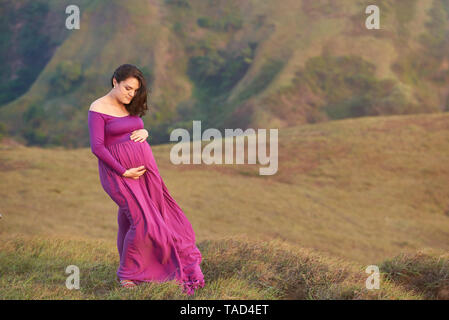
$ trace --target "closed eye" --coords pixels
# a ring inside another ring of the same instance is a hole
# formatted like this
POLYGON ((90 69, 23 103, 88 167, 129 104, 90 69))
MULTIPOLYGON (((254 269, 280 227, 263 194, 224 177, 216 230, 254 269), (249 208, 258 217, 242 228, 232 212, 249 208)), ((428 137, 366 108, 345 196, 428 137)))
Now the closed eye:
MULTIPOLYGON (((128 90, 132 90, 132 88, 128 87, 125 88, 128 90)), ((135 91, 134 89, 134 94, 136 94, 138 90, 137 88, 135 91)))

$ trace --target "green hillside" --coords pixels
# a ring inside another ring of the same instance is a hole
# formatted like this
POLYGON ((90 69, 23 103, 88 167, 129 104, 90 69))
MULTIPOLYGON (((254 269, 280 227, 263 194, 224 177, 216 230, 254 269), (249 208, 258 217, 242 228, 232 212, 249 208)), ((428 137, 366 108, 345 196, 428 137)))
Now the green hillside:
POLYGON ((366 30, 365 25, 367 0, 337 2, 326 0, 312 1, 245 1, 229 0, 79 1, 11 1, 3 0, 1 13, 11 17, 2 21, 2 72, 13 75, 14 83, 6 78, 1 82, 0 119, 7 133, 30 145, 62 145, 68 147, 85 147, 88 143, 86 124, 87 110, 91 102, 109 91, 109 77, 119 64, 132 63, 142 68, 150 83, 150 111, 145 117, 146 127, 152 130, 154 143, 167 142, 169 132, 176 127, 191 128, 192 120, 203 120, 203 127, 228 128, 283 128, 335 119, 396 114, 431 113, 448 110, 449 48, 448 23, 449 1, 410 0, 406 3, 390 0, 380 1, 381 30, 366 30), (69 31, 64 28, 65 8, 69 4, 77 4, 81 11, 81 29, 69 31))

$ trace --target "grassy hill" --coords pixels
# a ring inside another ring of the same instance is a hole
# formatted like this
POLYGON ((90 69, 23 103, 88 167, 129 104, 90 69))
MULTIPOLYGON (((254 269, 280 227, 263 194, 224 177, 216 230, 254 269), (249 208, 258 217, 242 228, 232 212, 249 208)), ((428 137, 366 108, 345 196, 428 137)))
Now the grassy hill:
POLYGON ((207 299, 405 299, 449 299, 447 285, 449 268, 447 256, 443 257, 421 252, 415 255, 399 256, 381 265, 381 282, 379 290, 369 290, 365 288, 366 274, 363 266, 346 262, 340 259, 331 259, 318 255, 310 250, 294 248, 280 241, 256 242, 244 237, 215 240, 202 240, 198 245, 203 255, 202 269, 206 280, 205 287, 197 291, 193 297, 183 296, 174 280, 161 284, 153 283, 144 283, 134 290, 121 288, 115 279, 118 260, 115 247, 108 241, 46 237, 12 237, 1 241, 0 262, 0 299, 207 299), (80 289, 67 289, 65 285, 68 275, 65 271, 68 265, 77 265, 80 270, 80 289))
MULTIPOLYGON (((447 263, 449 219, 447 182, 449 178, 449 112, 440 114, 429 114, 347 119, 280 129, 279 134, 279 170, 274 176, 258 176, 259 165, 194 165, 175 166, 169 162, 170 145, 152 146, 162 176, 171 193, 192 223, 205 259, 205 269, 213 284, 199 297, 278 298, 426 298, 447 297, 448 274, 447 263), (378 264, 384 274, 382 291, 364 291, 365 267, 378 264), (346 263, 356 269, 342 274, 340 268, 346 263), (307 275, 302 283, 300 274, 307 275)), ((74 298, 116 297, 121 294, 114 285, 116 222, 117 207, 102 189, 99 181, 96 159, 88 148, 80 150, 46 149, 11 144, 3 140, 0 152, 0 212, 3 216, 0 223, 2 274, 9 275, 1 281, 17 281, 11 289, 1 286, 4 297, 54 297, 64 295, 74 298), (62 266, 73 262, 81 267, 94 272, 81 292, 67 292, 61 281, 65 276, 62 266), (56 260, 50 286, 42 277, 52 262, 56 260)), ((173 287, 150 286, 134 297, 177 297, 173 287)))
POLYGON ((108 91, 111 73, 120 63, 132 63, 141 67, 150 82, 150 113, 145 116, 147 127, 152 129, 155 143, 167 142, 169 132, 176 127, 191 128, 191 119, 204 121, 204 125, 217 128, 242 127, 282 128, 334 119, 395 114, 430 113, 448 110, 449 53, 449 1, 410 0, 405 6, 401 1, 386 0, 380 2, 381 30, 366 30, 365 25, 367 0, 339 2, 324 0, 310 2, 292 0, 280 1, 193 0, 115 1, 4 1, 4 6, 5 19, 0 33, 5 49, 2 69, 8 77, 11 73, 14 82, 0 83, 5 92, 4 103, 0 108, 0 118, 9 134, 31 145, 62 145, 66 147, 86 147, 89 141, 85 128, 87 110, 91 102, 108 91), (64 28, 64 7, 70 4, 79 5, 81 12, 81 29, 69 31, 64 28))

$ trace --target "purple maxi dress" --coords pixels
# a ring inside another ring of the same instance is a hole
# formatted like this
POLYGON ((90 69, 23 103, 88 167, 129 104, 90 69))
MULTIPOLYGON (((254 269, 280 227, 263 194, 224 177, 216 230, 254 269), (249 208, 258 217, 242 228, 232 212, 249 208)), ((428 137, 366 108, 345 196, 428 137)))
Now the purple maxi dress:
POLYGON ((98 159, 99 177, 104 190, 118 206, 118 227, 117 246, 120 258, 120 264, 117 271, 117 275, 120 280, 127 279, 132 280, 137 283, 144 282, 163 282, 175 279, 182 287, 185 294, 192 295, 196 289, 204 287, 204 277, 200 267, 202 256, 195 243, 195 236, 192 226, 179 206, 171 196, 159 173, 150 145, 146 142, 136 142, 130 139, 132 131, 144 128, 143 120, 138 116, 131 116, 117 117, 89 110, 88 115, 88 121, 91 149, 98 159), (123 177, 123 173, 130 168, 137 167, 144 165, 147 171, 137 179, 123 177))

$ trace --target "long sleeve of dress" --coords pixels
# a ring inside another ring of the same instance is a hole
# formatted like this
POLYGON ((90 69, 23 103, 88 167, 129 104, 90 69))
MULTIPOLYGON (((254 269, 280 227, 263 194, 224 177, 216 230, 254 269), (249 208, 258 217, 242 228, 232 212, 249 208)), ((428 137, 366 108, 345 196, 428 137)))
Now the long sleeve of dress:
POLYGON ((105 126, 105 121, 103 117, 98 113, 94 112, 88 112, 88 123, 90 138, 91 152, 96 155, 96 157, 104 162, 122 177, 126 170, 112 155, 106 148, 104 144, 105 126))

